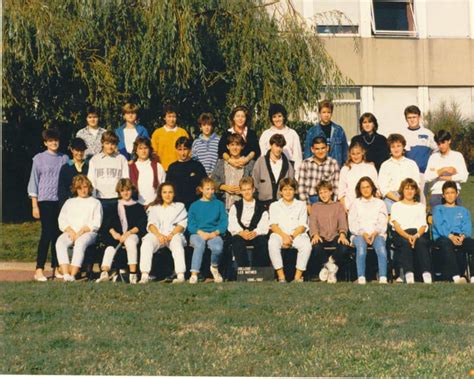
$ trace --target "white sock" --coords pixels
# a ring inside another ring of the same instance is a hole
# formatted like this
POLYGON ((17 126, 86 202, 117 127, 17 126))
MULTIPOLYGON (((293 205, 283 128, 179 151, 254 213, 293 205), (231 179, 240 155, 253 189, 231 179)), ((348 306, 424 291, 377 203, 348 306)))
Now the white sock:
POLYGON ((429 284, 433 283, 432 282, 432 277, 430 272, 425 272, 422 274, 424 283, 429 284))
POLYGON ((414 276, 413 272, 407 272, 405 275, 405 279, 407 284, 413 284, 414 282, 414 276))

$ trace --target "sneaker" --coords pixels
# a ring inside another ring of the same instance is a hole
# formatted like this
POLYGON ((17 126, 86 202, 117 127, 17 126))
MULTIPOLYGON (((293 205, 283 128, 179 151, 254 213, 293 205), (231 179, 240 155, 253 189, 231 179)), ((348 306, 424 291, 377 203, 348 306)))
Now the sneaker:
POLYGON ((470 279, 470 283, 473 284, 474 284, 474 277, 473 275, 470 279))
POLYGON ((366 283, 366 278, 363 276, 362 276, 358 278, 358 284, 365 285, 366 283))
POLYGON ((427 272, 426 272, 422 274, 423 280, 424 283, 427 284, 432 284, 432 277, 431 273, 427 272))
POLYGON ((333 284, 337 282, 337 279, 336 274, 338 270, 338 267, 333 261, 331 257, 329 261, 326 265, 327 268, 329 273, 328 274, 327 282, 331 284, 333 284))
POLYGON ((326 282, 328 279, 329 274, 329 270, 326 268, 326 264, 321 270, 319 274, 319 278, 322 282, 326 282))
POLYGON ((405 279, 407 284, 414 284, 415 282, 414 278, 414 274, 412 272, 408 272, 407 274, 406 272, 405 279))
POLYGON ((142 273, 141 280, 140 278, 139 284, 145 284, 149 283, 150 279, 149 275, 146 273, 142 273))
POLYGON ((198 282, 198 275, 191 275, 191 277, 189 279, 189 283, 192 284, 197 284, 198 282))
POLYGON ((130 273, 129 276, 129 280, 130 284, 137 284, 137 275, 135 272, 134 274, 130 273))
POLYGON ((221 275, 218 270, 218 268, 211 265, 210 268, 211 273, 214 279, 215 283, 222 283, 223 281, 223 279, 221 275))
POLYGON ((388 283, 387 278, 388 277, 382 276, 379 278, 379 284, 386 284, 388 283))
POLYGON ((278 279, 278 283, 282 284, 286 284, 287 283, 286 279, 278 279))
POLYGON ((180 284, 185 282, 185 278, 183 273, 179 273, 176 278, 172 280, 172 283, 176 284, 180 284))
POLYGON ((34 280, 38 282, 47 282, 47 277, 42 274, 40 275, 35 274, 34 276, 34 280))
POLYGON ((467 282, 466 278, 462 277, 458 277, 460 278, 453 279, 453 282, 456 284, 466 284, 467 282))
MULTIPOLYGON (((300 279, 295 279, 291 282, 296 283, 302 283, 304 282, 304 278, 302 277, 298 278, 300 279)), ((286 280, 285 281, 286 283, 286 280)))
POLYGON ((403 279, 401 277, 397 277, 395 281, 395 283, 403 283, 403 279))
POLYGON ((63 277, 64 282, 74 282, 76 280, 74 276, 69 274, 64 274, 63 277))
POLYGON ((104 272, 101 272, 99 279, 96 280, 96 283, 99 283, 109 281, 111 278, 108 273, 107 271, 102 271, 104 272))

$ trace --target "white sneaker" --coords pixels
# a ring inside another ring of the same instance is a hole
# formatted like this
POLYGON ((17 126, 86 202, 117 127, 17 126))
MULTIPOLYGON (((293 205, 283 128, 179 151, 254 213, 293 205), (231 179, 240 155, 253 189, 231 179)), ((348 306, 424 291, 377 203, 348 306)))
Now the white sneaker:
POLYGON ((458 278, 453 278, 453 282, 456 284, 466 284, 467 282, 466 278, 462 277, 456 277, 458 278))
POLYGON ((325 267, 327 266, 325 264, 324 266, 321 270, 319 274, 319 278, 322 282, 326 282, 328 279, 329 274, 329 270, 325 267))
POLYGON ((185 278, 183 273, 178 273, 177 276, 177 278, 173 279, 172 283, 179 284, 183 283, 185 282, 185 278))
POLYGON ((473 284, 474 284, 474 277, 473 275, 470 279, 470 283, 473 284))
POLYGON ((109 281, 111 279, 107 271, 103 271, 100 276, 99 279, 96 280, 96 283, 100 283, 102 282, 109 281))
POLYGON ((426 272, 422 274, 423 280, 425 284, 432 284, 432 278, 431 274, 432 273, 426 272))
POLYGON ((403 279, 401 277, 397 277, 395 281, 395 283, 403 283, 403 279))
POLYGON ((147 284, 150 280, 149 274, 147 273, 142 273, 141 280, 140 278, 139 284, 147 284))
POLYGON ((192 284, 197 284, 198 282, 198 275, 191 275, 191 277, 189 279, 189 283, 192 284))
POLYGON ((43 275, 39 275, 35 274, 34 276, 34 280, 38 282, 47 282, 47 277, 42 274, 43 275))
POLYGON ((362 276, 358 278, 358 284, 365 285, 366 283, 366 278, 363 276, 362 276))
POLYGON ((136 272, 135 274, 130 273, 132 274, 129 274, 129 280, 130 284, 137 284, 137 276, 136 272))
POLYGON ((218 270, 218 268, 213 266, 210 266, 210 270, 212 275, 213 275, 214 281, 216 283, 222 283, 223 281, 223 279, 221 275, 218 270))
POLYGON ((382 276, 379 278, 379 284, 386 284, 388 283, 387 278, 388 277, 382 276))
POLYGON ((64 282, 73 282, 75 281, 75 277, 72 275, 68 274, 64 274, 63 278, 64 282))
POLYGON ((405 274, 405 279, 407 284, 413 284, 415 283, 414 278, 414 274, 415 273, 409 272, 405 274))

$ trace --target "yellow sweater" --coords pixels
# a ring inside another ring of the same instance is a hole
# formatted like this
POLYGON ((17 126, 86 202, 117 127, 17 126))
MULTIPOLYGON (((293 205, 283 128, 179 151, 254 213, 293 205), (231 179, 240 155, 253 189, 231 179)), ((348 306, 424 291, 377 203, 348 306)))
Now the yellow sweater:
POLYGON ((172 130, 168 130, 164 127, 159 127, 161 128, 156 129, 152 135, 151 140, 152 147, 154 151, 158 156, 161 164, 166 172, 170 164, 178 160, 178 158, 175 146, 176 140, 181 137, 189 137, 188 133, 181 127, 177 127, 172 130))

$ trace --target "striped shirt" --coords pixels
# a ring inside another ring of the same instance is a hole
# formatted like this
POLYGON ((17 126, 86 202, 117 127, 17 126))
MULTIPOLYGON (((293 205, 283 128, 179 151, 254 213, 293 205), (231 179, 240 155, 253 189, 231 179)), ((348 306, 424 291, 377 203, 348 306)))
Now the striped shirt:
POLYGON ((300 200, 305 201, 309 204, 309 197, 317 195, 316 188, 320 181, 324 180, 332 183, 334 195, 338 195, 338 191, 339 175, 340 171, 338 163, 334 158, 328 157, 320 164, 312 157, 304 160, 299 168, 298 191, 300 200))
POLYGON ((192 157, 203 165, 208 175, 211 175, 218 159, 218 147, 220 138, 217 134, 213 133, 208 139, 205 139, 202 134, 193 142, 192 149, 192 157))

